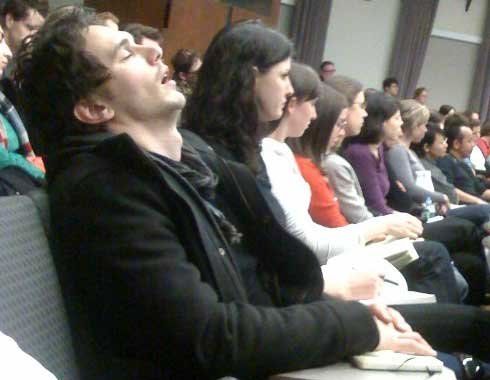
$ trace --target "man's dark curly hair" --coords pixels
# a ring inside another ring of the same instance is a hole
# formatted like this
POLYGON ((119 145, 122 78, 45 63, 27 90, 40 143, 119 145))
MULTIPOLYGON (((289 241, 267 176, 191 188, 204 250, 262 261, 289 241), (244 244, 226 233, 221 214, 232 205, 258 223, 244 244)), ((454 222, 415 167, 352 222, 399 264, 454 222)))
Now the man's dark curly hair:
POLYGON ((194 131, 206 140, 217 143, 232 151, 238 160, 247 164, 253 171, 258 168, 259 153, 258 145, 262 130, 259 126, 258 112, 255 100, 255 80, 254 67, 264 74, 274 65, 292 56, 292 44, 284 35, 259 23, 248 21, 239 23, 223 29, 214 37, 203 58, 203 63, 200 69, 196 86, 186 108, 184 109, 183 126, 194 131))
POLYGON ((89 25, 94 24, 94 16, 77 7, 65 7, 57 10, 50 15, 43 26, 28 43, 22 46, 18 55, 15 78, 19 88, 21 105, 30 125, 34 125, 39 129, 39 133, 43 146, 51 146, 65 136, 71 133, 89 132, 95 127, 83 124, 74 117, 74 108, 77 102, 91 94, 98 87, 110 78, 109 70, 95 57, 85 51, 85 33, 89 25))

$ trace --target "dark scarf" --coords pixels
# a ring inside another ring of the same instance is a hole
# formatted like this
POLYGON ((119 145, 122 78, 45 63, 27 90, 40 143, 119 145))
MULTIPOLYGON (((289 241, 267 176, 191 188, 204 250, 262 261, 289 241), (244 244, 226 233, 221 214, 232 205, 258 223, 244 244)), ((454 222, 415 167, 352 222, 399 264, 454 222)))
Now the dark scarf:
POLYGON ((181 161, 176 161, 164 156, 151 152, 150 154, 157 164, 162 161, 169 165, 178 173, 189 182, 200 195, 204 201, 209 210, 212 214, 221 230, 230 243, 240 243, 242 235, 233 224, 229 222, 224 214, 214 206, 216 191, 219 179, 203 161, 195 149, 184 143, 181 154, 181 161))

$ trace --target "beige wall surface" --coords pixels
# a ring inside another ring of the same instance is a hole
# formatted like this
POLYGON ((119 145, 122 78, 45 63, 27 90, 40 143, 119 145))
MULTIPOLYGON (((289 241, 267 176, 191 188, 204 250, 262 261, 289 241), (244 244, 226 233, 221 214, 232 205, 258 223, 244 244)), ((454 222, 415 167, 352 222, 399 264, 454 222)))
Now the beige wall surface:
POLYGON ((429 43, 427 54, 419 82, 419 85, 429 88, 428 106, 437 110, 443 104, 449 104, 455 107, 459 111, 464 111, 467 107, 479 45, 475 44, 435 37, 432 37, 429 43))
POLYGON ((337 73, 360 79, 366 87, 380 88, 389 66, 393 42, 395 37, 397 20, 400 6, 400 2, 396 0, 383 0, 369 1, 361 0, 334 0, 332 10, 324 55, 324 58, 336 62, 337 73))
POLYGON ((445 30, 458 33, 481 37, 483 30, 485 19, 487 0, 473 0, 468 12, 465 12, 465 1, 459 0, 439 0, 439 4, 438 9, 434 23, 434 29, 445 30))

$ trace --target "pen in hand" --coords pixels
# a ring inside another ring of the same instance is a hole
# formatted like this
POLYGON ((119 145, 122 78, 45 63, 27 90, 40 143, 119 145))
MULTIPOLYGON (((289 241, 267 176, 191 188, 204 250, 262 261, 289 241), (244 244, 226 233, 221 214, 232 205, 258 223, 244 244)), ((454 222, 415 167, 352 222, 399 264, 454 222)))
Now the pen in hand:
POLYGON ((400 284, 392 280, 385 278, 387 277, 381 276, 379 277, 385 282, 396 286, 400 286, 398 285, 400 284))

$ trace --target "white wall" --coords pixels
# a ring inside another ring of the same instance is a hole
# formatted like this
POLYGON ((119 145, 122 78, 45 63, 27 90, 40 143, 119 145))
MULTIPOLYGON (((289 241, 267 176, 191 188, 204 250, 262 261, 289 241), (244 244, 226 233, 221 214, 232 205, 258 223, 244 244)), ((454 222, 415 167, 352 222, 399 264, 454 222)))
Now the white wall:
POLYGON ((466 110, 468 104, 478 52, 484 28, 487 0, 473 0, 469 12, 464 11, 465 2, 458 0, 440 0, 438 10, 434 24, 433 34, 430 40, 418 85, 429 88, 428 106, 437 109, 442 104, 450 104, 460 111, 466 110))
POLYGON ((451 40, 444 38, 436 37, 432 37, 429 43, 424 64, 418 84, 418 86, 423 86, 428 88, 429 92, 427 104, 430 108, 437 109, 443 104, 450 104, 459 111, 464 111, 468 104, 479 45, 460 41, 451 40))
POLYGON ((324 59, 332 60, 336 63, 337 73, 353 77, 361 81, 367 87, 380 88, 383 80, 387 74, 391 57, 392 47, 395 36, 400 4, 400 0, 376 0, 372 1, 358 0, 334 0, 332 10, 324 55, 324 59))
POLYGON ((470 8, 467 14, 464 10, 466 2, 461 0, 439 0, 439 4, 438 9, 434 23, 434 29, 444 30, 481 37, 483 30, 485 20, 487 0, 473 0, 470 8))

